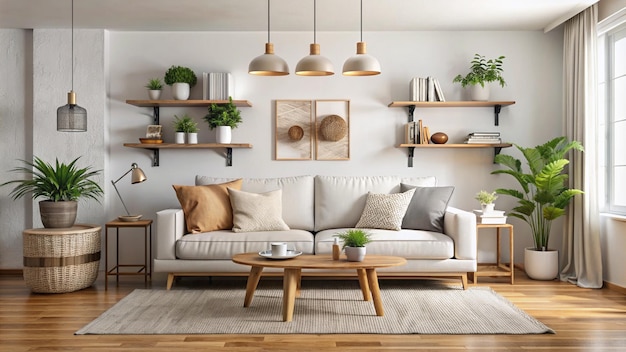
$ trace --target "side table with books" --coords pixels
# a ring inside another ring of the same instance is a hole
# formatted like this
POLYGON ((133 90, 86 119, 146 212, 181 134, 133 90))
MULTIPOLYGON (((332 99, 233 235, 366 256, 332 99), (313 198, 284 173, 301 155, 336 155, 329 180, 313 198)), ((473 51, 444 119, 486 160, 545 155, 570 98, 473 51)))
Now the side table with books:
POLYGON ((478 276, 491 277, 510 277, 510 283, 514 285, 514 230, 513 225, 506 223, 506 216, 503 211, 494 211, 490 213, 482 214, 481 210, 475 210, 477 217, 477 236, 480 234, 482 229, 496 229, 496 263, 486 264, 481 262, 478 266, 477 272, 470 274, 471 279, 474 284, 478 283, 478 276), (509 263, 502 263, 501 237, 502 235, 501 229, 508 229, 509 241, 509 263))

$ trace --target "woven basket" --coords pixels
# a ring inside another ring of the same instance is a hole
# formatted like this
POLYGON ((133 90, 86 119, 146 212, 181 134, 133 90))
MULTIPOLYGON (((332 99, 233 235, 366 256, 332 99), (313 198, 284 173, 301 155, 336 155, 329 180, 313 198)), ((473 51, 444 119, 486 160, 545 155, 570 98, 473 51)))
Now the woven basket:
POLYGON ((91 286, 97 278, 99 266, 101 245, 101 227, 95 225, 75 224, 72 228, 58 229, 47 228, 27 230, 23 231, 24 279, 26 284, 33 292, 42 293, 62 293, 75 291, 91 286))

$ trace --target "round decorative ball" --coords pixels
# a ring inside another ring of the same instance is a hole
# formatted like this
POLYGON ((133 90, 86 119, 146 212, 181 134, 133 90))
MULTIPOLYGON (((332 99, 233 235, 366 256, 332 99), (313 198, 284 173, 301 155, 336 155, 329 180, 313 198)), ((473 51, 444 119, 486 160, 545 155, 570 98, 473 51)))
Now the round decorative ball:
POLYGON ((341 117, 337 115, 329 115, 322 120, 320 124, 319 131, 323 139, 329 141, 338 141, 345 137, 347 133, 347 124, 345 120, 341 117))
POLYGON ((441 132, 436 132, 438 133, 434 133, 431 137, 431 141, 435 144, 444 144, 448 141, 448 137, 445 133, 441 132))
POLYGON ((288 133, 289 139, 293 141, 298 141, 302 139, 304 135, 304 131, 303 128, 297 125, 296 125, 289 127, 288 133))

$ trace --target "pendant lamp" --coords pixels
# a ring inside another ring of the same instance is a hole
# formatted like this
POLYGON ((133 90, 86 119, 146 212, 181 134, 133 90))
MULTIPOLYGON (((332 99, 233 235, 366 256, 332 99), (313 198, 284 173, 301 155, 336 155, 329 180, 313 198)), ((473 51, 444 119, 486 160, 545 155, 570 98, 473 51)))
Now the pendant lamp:
POLYGON ((316 0, 314 0, 314 43, 310 45, 310 54, 299 61, 296 67, 296 75, 309 76, 326 76, 334 74, 333 66, 331 61, 325 57, 320 55, 320 46, 316 42, 316 0))
POLYGON ((72 0, 71 22, 71 33, 72 37, 71 41, 72 63, 72 89, 68 94, 68 101, 67 105, 62 106, 57 109, 57 131, 64 132, 83 132, 87 131, 87 111, 76 104, 76 95, 73 90, 74 76, 74 0, 72 0))
POLYGON ((287 63, 280 57, 274 54, 274 47, 270 40, 270 0, 267 1, 268 17, 268 40, 265 46, 265 54, 258 56, 251 61, 249 65, 249 74, 263 76, 281 76, 289 74, 289 68, 287 63))
POLYGON ((357 53, 346 60, 343 66, 343 75, 350 76, 366 76, 377 75, 381 73, 381 69, 380 64, 376 58, 366 53, 366 44, 363 40, 363 11, 362 0, 361 1, 360 18, 361 26, 360 24, 361 41, 357 42, 357 53))

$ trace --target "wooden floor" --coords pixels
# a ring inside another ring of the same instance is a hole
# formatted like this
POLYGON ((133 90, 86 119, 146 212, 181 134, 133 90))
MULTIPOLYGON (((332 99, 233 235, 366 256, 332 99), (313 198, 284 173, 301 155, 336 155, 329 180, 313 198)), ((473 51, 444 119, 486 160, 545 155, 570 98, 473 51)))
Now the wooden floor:
MULTIPOLYGON (((96 318, 135 288, 144 288, 144 281, 124 276, 117 287, 109 282, 109 290, 105 291, 102 275, 92 287, 76 292, 64 294, 31 294, 19 275, 0 275, 0 351, 173 351, 417 351, 445 351, 468 350, 505 351, 537 350, 550 351, 626 351, 626 294, 620 290, 603 289, 599 290, 582 289, 568 283, 531 281, 522 272, 516 271, 516 285, 505 284, 506 279, 481 278, 480 284, 489 286, 534 317, 555 330, 557 334, 531 335, 281 335, 136 335, 74 336, 74 332, 96 318)), ((186 278, 175 284, 179 287, 211 286, 206 278, 186 278)), ((165 280, 154 280, 153 287, 165 288, 165 280)))

